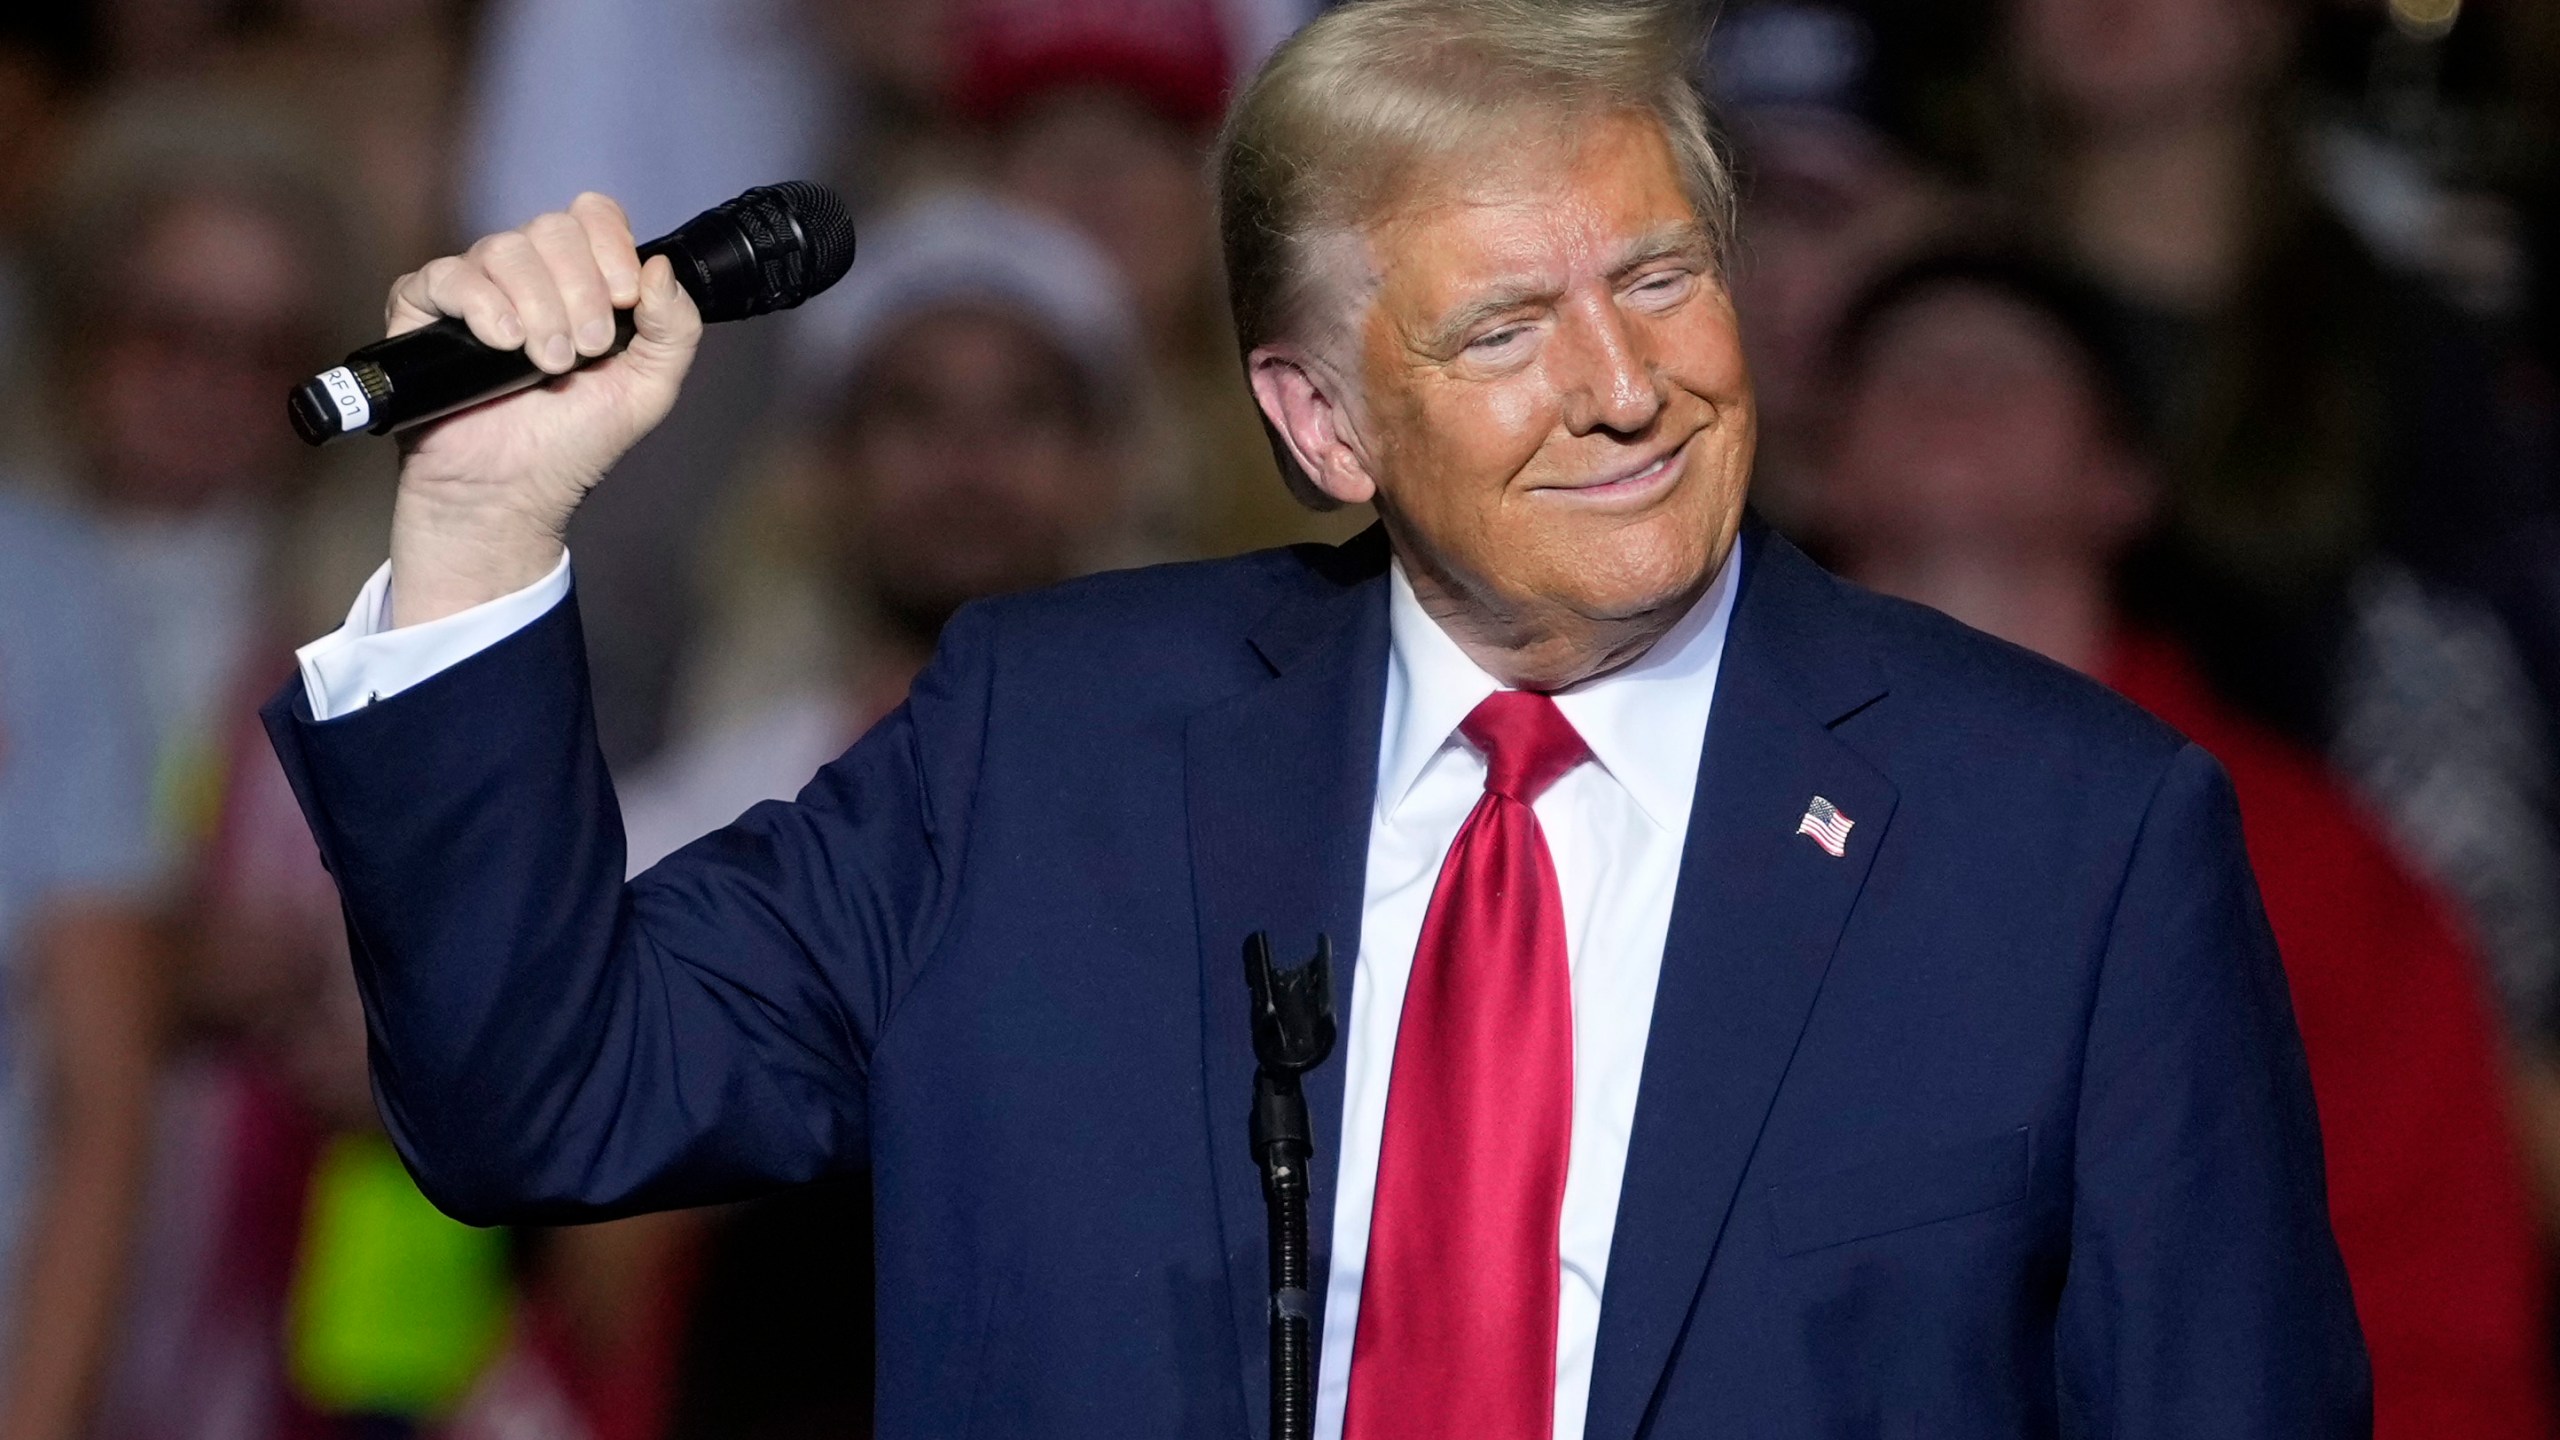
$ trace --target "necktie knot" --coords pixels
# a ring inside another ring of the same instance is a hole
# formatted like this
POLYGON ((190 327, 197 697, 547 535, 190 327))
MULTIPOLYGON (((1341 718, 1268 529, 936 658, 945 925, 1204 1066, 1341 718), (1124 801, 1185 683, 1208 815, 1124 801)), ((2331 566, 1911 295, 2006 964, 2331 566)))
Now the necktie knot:
POLYGON ((1526 805, 1533 804, 1544 791, 1590 754, 1584 741, 1548 695, 1509 690, 1489 696, 1460 724, 1460 732, 1484 754, 1488 767, 1486 789, 1526 805))

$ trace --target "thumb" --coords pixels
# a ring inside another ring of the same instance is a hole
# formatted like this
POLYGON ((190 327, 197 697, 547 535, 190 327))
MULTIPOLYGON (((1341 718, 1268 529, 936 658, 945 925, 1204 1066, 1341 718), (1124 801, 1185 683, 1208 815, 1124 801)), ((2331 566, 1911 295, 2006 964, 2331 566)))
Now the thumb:
POLYGON ((691 297, 675 279, 671 261, 663 255, 651 258, 641 270, 639 302, 634 312, 634 337, 626 352, 644 368, 654 370, 673 365, 679 375, 699 341, 704 324, 691 297))

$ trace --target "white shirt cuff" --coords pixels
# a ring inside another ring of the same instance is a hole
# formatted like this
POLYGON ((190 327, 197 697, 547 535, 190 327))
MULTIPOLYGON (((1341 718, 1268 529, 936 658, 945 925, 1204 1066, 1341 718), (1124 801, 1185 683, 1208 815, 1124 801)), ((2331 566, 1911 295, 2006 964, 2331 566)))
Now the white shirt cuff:
POLYGON ((381 565, 361 590, 341 628, 296 651, 308 703, 315 720, 327 721, 402 692, 481 652, 546 615, 571 589, 570 560, 566 550, 550 573, 525 588, 435 621, 396 629, 390 627, 390 564, 381 565))

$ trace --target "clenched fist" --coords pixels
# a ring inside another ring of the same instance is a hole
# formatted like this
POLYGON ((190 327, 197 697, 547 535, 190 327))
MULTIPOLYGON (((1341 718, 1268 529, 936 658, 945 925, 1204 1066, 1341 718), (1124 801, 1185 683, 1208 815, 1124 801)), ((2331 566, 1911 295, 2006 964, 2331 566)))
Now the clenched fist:
POLYGON ((585 494, 671 407, 701 336, 700 314, 663 257, 641 265, 627 218, 613 199, 590 193, 517 229, 484 237, 463 254, 438 259, 396 281, 387 304, 388 334, 397 335, 448 316, 460 317, 482 343, 504 349, 522 348, 553 379, 406 432, 392 538, 392 623, 398 627, 435 620, 538 581, 557 563, 567 522, 585 494), (580 369, 577 362, 607 352, 615 338, 614 310, 634 308, 635 337, 620 354, 580 369))

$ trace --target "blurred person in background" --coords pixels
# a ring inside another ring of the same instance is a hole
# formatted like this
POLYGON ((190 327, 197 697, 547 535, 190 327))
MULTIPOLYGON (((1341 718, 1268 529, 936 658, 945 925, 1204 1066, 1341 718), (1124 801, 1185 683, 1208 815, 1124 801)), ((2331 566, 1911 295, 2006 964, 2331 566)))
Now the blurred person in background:
MULTIPOLYGON (((622 196, 643 237, 663 233, 753 184, 876 171, 856 89, 847 93, 831 17, 887 17, 941 0, 488 0, 477 24, 458 142, 460 219, 471 234, 508 228, 589 188, 622 196)), ((674 413, 624 464, 625 485, 578 517, 582 588, 601 739, 614 764, 634 767, 654 755, 667 738, 681 657, 696 643, 705 600, 693 588, 699 537, 708 530, 769 410, 779 363, 773 326, 717 326, 706 337, 707 364, 674 413)), ((844 190, 857 209, 870 197, 859 184, 844 190)))
MULTIPOLYGON (((785 798, 902 700, 951 614, 972 599, 1045 586, 1104 565, 1126 551, 1133 430, 1147 384, 1138 316, 1108 259, 1072 230, 986 193, 958 190, 924 197, 883 220, 866 239, 862 263, 833 291, 799 313, 793 388, 810 440, 765 525, 799 554, 771 555, 738 579, 770 587, 776 568, 802 572, 818 594, 820 639, 784 657, 769 638, 788 628, 769 614, 721 628, 705 652, 703 724, 623 790, 629 861, 634 874, 762 800, 785 798)), ((843 1303, 870 1290, 868 1188, 842 1184, 778 1196, 722 1217, 710 1237, 684 1387, 679 1435, 771 1437, 867 1434, 871 1407, 870 1308, 843 1303)))
MULTIPOLYGON (((477 0, 356 0, 342 4, 221 0, 90 0, 84 3, 15 6, 0 21, 0 380, 12 377, 13 341, 25 326, 14 273, 33 237, 25 233, 42 215, 63 145, 92 98, 112 106, 125 91, 200 84, 261 97, 263 104, 323 130, 368 231, 391 252, 405 254, 442 243, 450 226, 451 144, 464 22, 477 0)), ((0 400, 0 444, 12 418, 0 400)))
MULTIPOLYGON (((833 180, 864 220, 933 185, 970 182, 994 167, 1026 196, 1084 224, 1124 262, 1130 287, 1149 289, 1158 396, 1135 481, 1157 558, 1357 529, 1352 520, 1312 521, 1270 486, 1270 454, 1241 382, 1210 265, 1203 135, 1235 64, 1251 62, 1314 9, 1311 0, 1214 0, 1049 6, 942 0, 488 0, 465 129, 462 214, 473 232, 505 229, 585 188, 616 194, 643 234, 659 232, 742 187, 800 173, 833 180)), ((771 329, 718 326, 705 340, 713 355, 667 422, 625 461, 615 491, 578 515, 582 592, 604 747, 624 767, 647 762, 686 720, 678 659, 697 649, 712 598, 693 589, 699 537, 757 457, 780 377, 771 329)))
POLYGON ((1715 29, 1709 57, 1709 86, 1732 136, 1743 181, 1742 250, 1733 285, 1760 408, 1760 448, 1754 475, 1753 504, 1782 529, 1799 529, 1825 410, 1827 348, 1843 309, 1862 287, 1951 219, 1953 198, 1883 124, 1878 34, 1854 7, 1838 4, 1766 0, 1726 12, 1715 29))
POLYGON ((2372 1355, 2378 1440, 2549 1436, 2553 1419, 2543 1335, 2547 1303, 2528 1201, 2503 1104, 2503 1082, 2483 974, 2447 910, 2308 753, 2215 698, 2177 643, 2134 620, 2117 599, 2122 564, 2158 517, 2163 482, 2143 440, 2129 370, 2107 305, 2085 286, 2019 261, 1995 256, 1944 256, 1897 271, 1852 308, 1841 340, 1836 439, 1817 491, 1817 529, 1849 577, 1920 602, 2102 679, 2186 733, 2222 761, 2237 791, 2248 847, 2289 978, 2320 1107, 2332 1216, 2372 1355))
POLYGON ((366 1073, 366 1034, 335 891, 273 757, 246 731, 237 735, 219 817, 190 878, 189 1041, 168 1088, 131 1323, 95 1434, 106 1440, 398 1440, 654 1440, 664 1435, 687 1288, 682 1270, 653 1262, 664 1218, 542 1233, 476 1229, 444 1217, 417 1190, 380 1127, 366 1073))
POLYGON ((2336 184, 2354 169, 2314 167, 2290 84, 2307 9, 2297 0, 2011 0, 2009 42, 2017 85, 2032 108, 2020 188, 2056 241, 2126 308, 2143 407, 2165 441, 2166 519, 2145 589, 2219 692, 2262 720, 2323 751, 2437 880, 2460 899, 2492 965, 2508 1026, 2529 1051, 2549 1051, 2560 1036, 2560 840, 2555 836, 2551 712, 2516 638, 2549 629, 2510 624, 2560 596, 2560 496, 2528 467, 2491 342, 2418 277, 2385 267, 2341 215, 2336 184))
POLYGON ((44 252, 33 286, 44 331, 44 404, 55 425, 49 447, 65 486, 99 517, 108 539, 108 572, 134 618, 143 667, 143 708, 154 736, 154 823, 165 849, 182 862, 210 831, 239 700, 277 664, 273 631, 298 619, 278 578, 302 503, 324 471, 276 420, 276 399, 360 310, 367 251, 322 143, 260 97, 199 87, 154 87, 114 97, 73 145, 44 224, 44 252))
POLYGON ((462 96, 466 22, 475 0, 271 0, 260 8, 264 22, 252 28, 219 68, 238 83, 263 93, 291 97, 306 123, 324 128, 377 255, 408 255, 447 243, 453 230, 456 133, 462 96))
POLYGON ((1212 197, 1204 178, 1208 144, 1234 73, 1236 41, 1227 16, 1213 0, 952 0, 952 89, 960 110, 988 128, 993 178, 1004 190, 1082 230, 1115 264, 1136 307, 1162 413, 1147 420, 1137 498, 1139 521, 1163 555, 1220 554, 1306 539, 1342 540, 1367 524, 1366 506, 1319 516, 1290 501, 1246 387, 1221 292, 1212 197))
POLYGON ((368 227, 393 254, 443 243, 451 227, 452 134, 461 85, 461 41, 480 0, 75 0, 71 3, 14 5, 0 21, 0 231, 38 215, 48 162, 85 91, 210 82, 259 93, 326 128, 346 181, 354 187, 368 227))
POLYGON ((806 757, 831 758, 901 701, 952 612, 973 599, 1048 585, 1119 561, 1129 546, 1133 426, 1145 403, 1146 375, 1136 310, 1106 256, 1071 229, 984 191, 957 189, 922 197, 874 226, 855 271, 795 316, 792 392, 807 436, 802 455, 777 476, 754 557, 735 568, 738 583, 769 584, 782 572, 809 580, 825 613, 795 620, 760 614, 723 627, 694 659, 697 722, 665 759, 626 786, 626 830, 634 872, 763 799, 788 798, 814 772, 806 757), (759 642, 755 633, 797 628, 803 639, 759 642), (791 653, 756 655, 757 644, 788 644, 791 653))
POLYGON ((123 1297, 149 1147, 151 1095, 163 972, 150 918, 159 867, 148 838, 148 760, 131 653, 96 538, 68 515, 0 491, 0 1440, 75 1440, 104 1370, 123 1297))
POLYGON ((843 121, 830 143, 829 166, 859 210, 874 212, 892 207, 918 190, 977 173, 983 166, 976 139, 952 106, 953 0, 800 0, 799 12, 827 42, 843 121))
POLYGON ((327 472, 277 419, 278 398, 365 310, 360 291, 373 269, 362 229, 324 140, 254 93, 188 85, 125 92, 94 117, 67 156, 32 285, 44 338, 41 404, 53 430, 46 448, 61 485, 96 514, 108 540, 109 576, 135 623, 154 749, 155 825, 162 845, 182 864, 209 833, 221 795, 225 746, 241 722, 241 699, 266 682, 283 651, 274 642, 300 618, 282 575, 329 563, 297 528, 327 472))
MULTIPOLYGON (((456 1225, 429 1208, 380 1136, 364 1074, 364 1033, 331 887, 247 700, 291 660, 281 638, 303 622, 284 575, 333 567, 324 520, 362 455, 318 458, 279 424, 278 396, 356 327, 373 266, 362 207, 331 150, 283 105, 251 89, 174 83, 115 94, 71 147, 34 275, 61 487, 88 503, 105 535, 90 578, 134 624, 141 661, 139 700, 124 712, 148 732, 131 765, 178 914, 172 1064, 163 1084, 135 1281, 98 1431, 135 1440, 408 1434, 433 1426, 546 1440, 644 1440, 653 1433, 644 1350, 612 1349, 617 1387, 593 1394, 536 1360, 566 1352, 576 1325, 519 1292, 509 1237, 456 1225)), ((546 1244, 534 1283, 574 1272, 583 1239, 546 1244)), ((645 1339, 651 1305, 624 1304, 619 1328, 645 1339)), ((92 1323, 73 1308, 64 1335, 92 1323)), ((102 1195, 93 1224, 118 1215, 102 1195)))

